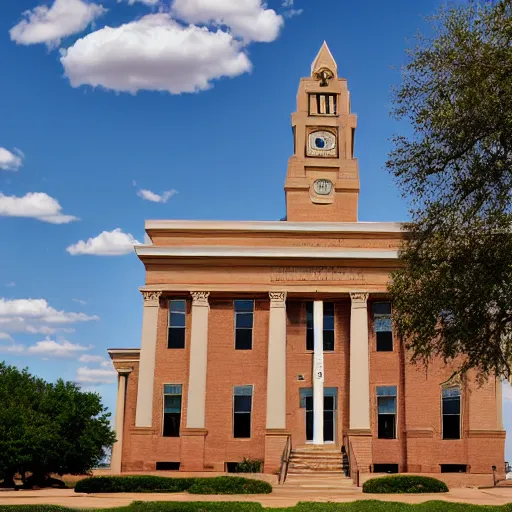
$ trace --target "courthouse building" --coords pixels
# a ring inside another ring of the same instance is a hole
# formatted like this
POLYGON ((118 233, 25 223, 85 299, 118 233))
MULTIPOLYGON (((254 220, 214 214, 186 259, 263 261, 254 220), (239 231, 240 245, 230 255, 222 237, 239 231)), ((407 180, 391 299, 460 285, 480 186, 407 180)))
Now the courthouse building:
MULTIPOLYGON (((293 141, 285 182, 286 219, 274 222, 146 221, 145 230, 151 242, 135 248, 147 274, 142 290, 143 314, 141 348, 108 350, 119 375, 116 427, 117 438, 112 459, 113 472, 170 470, 191 471, 225 471, 244 458, 263 460, 264 472, 277 473, 285 446, 290 442, 294 453, 307 453, 308 448, 324 449, 326 454, 347 452, 351 476, 373 472, 462 473, 470 482, 488 481, 495 465, 502 474, 505 434, 502 424, 501 382, 492 380, 479 387, 471 377, 451 380, 452 370, 435 361, 428 369, 410 364, 401 339, 392 331, 392 307, 386 291, 390 273, 398 264, 398 249, 404 236, 400 223, 358 222, 359 170, 353 149, 358 117, 352 113, 346 79, 339 78, 335 62, 325 42, 312 65, 311 76, 300 80, 296 112, 292 114, 293 141)), ((315 469, 306 462, 301 469, 315 469)))

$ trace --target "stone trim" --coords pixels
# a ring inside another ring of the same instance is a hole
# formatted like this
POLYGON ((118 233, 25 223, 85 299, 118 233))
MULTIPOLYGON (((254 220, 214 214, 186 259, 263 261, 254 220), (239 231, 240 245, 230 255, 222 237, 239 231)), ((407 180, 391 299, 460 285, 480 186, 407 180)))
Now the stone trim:
POLYGON ((350 296, 352 303, 358 303, 365 304, 365 306, 367 302, 369 297, 369 293, 367 292, 350 292, 350 296))
POLYGON ((506 431, 492 430, 471 430, 467 431, 467 438, 488 438, 501 439, 505 439, 506 435, 506 431))
POLYGON ((287 293, 285 292, 271 292, 273 291, 269 292, 270 303, 270 307, 276 307, 285 308, 286 306, 286 299, 287 293))
POLYGON ((209 298, 210 292, 199 292, 193 291, 192 293, 191 291, 192 301, 192 305, 193 307, 198 306, 209 306, 209 298))
POLYGON ((144 290, 140 293, 142 293, 145 307, 150 306, 159 306, 161 295, 162 297, 162 292, 160 291, 146 291, 144 290))
POLYGON ((116 368, 117 371, 119 375, 122 375, 126 377, 133 371, 133 368, 129 367, 126 368, 124 367, 120 368, 116 368))
POLYGON ((368 437, 372 437, 372 433, 371 429, 351 429, 347 432, 349 436, 368 437))
POLYGON ((185 437, 183 436, 192 437, 190 436, 199 437, 206 437, 208 433, 208 430, 204 429, 194 428, 182 428, 180 431, 180 437, 185 437))
POLYGON ((433 438, 434 434, 432 429, 427 428, 423 429, 420 428, 416 429, 410 429, 406 430, 405 434, 407 438, 433 438))

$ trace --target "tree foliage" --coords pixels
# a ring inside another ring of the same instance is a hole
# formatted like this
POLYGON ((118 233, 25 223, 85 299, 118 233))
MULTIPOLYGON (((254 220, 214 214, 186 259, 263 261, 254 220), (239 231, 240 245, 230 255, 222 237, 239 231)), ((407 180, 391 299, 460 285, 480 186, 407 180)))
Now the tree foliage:
POLYGON ((104 457, 105 447, 111 446, 115 439, 114 433, 110 430, 109 415, 101 402, 99 395, 82 391, 75 384, 59 380, 54 384, 49 383, 22 370, 0 363, 0 480, 4 479, 4 484, 12 484, 13 476, 18 472, 22 474, 31 473, 37 481, 52 473, 61 474, 85 474, 104 457))
POLYGON ((436 355, 448 362, 456 360, 461 373, 475 367, 483 378, 494 374, 510 377, 512 360, 512 239, 511 232, 512 148, 512 0, 476 1, 443 8, 430 19, 430 36, 418 34, 415 48, 409 50, 402 81, 394 96, 394 113, 397 119, 409 121, 413 127, 409 136, 397 135, 387 165, 401 187, 403 195, 410 201, 412 222, 406 226, 409 233, 401 252, 402 267, 394 273, 390 290, 394 305, 394 321, 415 359, 427 363, 436 355))

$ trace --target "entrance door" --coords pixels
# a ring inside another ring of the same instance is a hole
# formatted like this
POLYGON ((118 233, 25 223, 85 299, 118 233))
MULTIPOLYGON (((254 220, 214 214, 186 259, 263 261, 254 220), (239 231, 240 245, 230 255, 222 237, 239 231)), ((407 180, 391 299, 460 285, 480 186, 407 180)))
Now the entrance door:
MULTIPOLYGON (((326 390, 324 397, 324 443, 335 443, 335 431, 336 421, 335 421, 337 405, 336 395, 326 390)), ((314 437, 314 429, 313 396, 305 396, 306 422, 306 439, 308 442, 312 442, 314 437)))

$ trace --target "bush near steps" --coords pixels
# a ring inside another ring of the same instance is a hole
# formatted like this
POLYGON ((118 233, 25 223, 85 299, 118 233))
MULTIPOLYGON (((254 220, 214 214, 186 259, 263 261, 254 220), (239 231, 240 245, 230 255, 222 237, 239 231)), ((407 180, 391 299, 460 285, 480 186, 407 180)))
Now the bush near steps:
POLYGON ((153 476, 102 476, 85 478, 76 483, 74 492, 81 493, 172 493, 187 492, 193 494, 267 494, 272 492, 272 486, 268 483, 263 481, 238 477, 186 478, 176 478, 153 476))
POLYGON ((389 476, 371 479, 365 482, 362 487, 363 493, 381 494, 390 493, 406 494, 411 493, 433 493, 448 492, 448 488, 445 483, 432 477, 400 475, 389 476))

